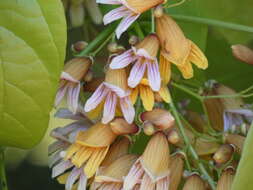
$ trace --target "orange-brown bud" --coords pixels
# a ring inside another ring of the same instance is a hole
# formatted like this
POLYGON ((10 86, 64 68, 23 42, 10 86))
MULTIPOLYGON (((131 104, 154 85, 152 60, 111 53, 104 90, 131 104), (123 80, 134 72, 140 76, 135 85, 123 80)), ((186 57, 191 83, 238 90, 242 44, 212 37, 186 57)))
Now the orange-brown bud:
POLYGON ((174 118, 167 110, 163 110, 163 109, 156 108, 151 111, 147 111, 142 113, 140 116, 141 121, 144 121, 142 122, 148 121, 154 125, 158 130, 165 130, 173 127, 175 119, 174 118))
POLYGON ((221 176, 219 180, 218 179, 217 189, 215 190, 230 190, 232 189, 232 185, 235 174, 235 170, 231 167, 228 168, 223 171, 221 176))
POLYGON ((84 41, 79 41, 71 45, 71 49, 74 53, 78 53, 85 49, 87 47, 88 43, 84 41))
POLYGON ((245 141, 246 137, 240 135, 232 134, 226 134, 224 135, 225 141, 225 142, 231 144, 235 146, 236 153, 237 152, 241 154, 243 149, 243 145, 245 141))
POLYGON ((177 131, 176 130, 173 130, 169 131, 169 132, 167 136, 168 142, 172 144, 176 144, 180 141, 180 137, 177 131))
POLYGON ((156 130, 155 129, 154 125, 151 123, 147 121, 148 122, 144 122, 143 125, 143 130, 146 135, 150 136, 154 134, 156 130))
POLYGON ((233 52, 233 54, 237 59, 241 61, 249 64, 253 64, 253 51, 249 48, 243 45, 237 44, 239 45, 234 45, 231 47, 233 52))
POLYGON ((229 161, 231 158, 233 154, 234 150, 235 149, 233 145, 229 144, 225 144, 221 146, 216 152, 213 157, 213 158, 217 164, 223 164, 229 161))
POLYGON ((134 134, 139 132, 139 128, 136 124, 132 123, 134 124, 130 124, 123 118, 115 118, 111 123, 110 121, 110 126, 113 132, 118 135, 121 135, 134 134))
POLYGON ((183 190, 206 190, 206 185, 202 178, 197 174, 194 174, 192 175, 187 178, 183 188, 183 190))

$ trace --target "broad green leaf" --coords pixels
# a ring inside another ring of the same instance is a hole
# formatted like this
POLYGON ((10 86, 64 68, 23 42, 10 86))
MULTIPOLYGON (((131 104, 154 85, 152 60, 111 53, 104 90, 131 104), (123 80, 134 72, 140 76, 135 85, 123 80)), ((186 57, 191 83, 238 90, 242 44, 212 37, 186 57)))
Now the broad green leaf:
POLYGON ((233 183, 232 190, 251 190, 253 189, 253 185, 252 180, 253 180, 252 176, 252 172, 253 164, 252 165, 253 151, 252 147, 253 141, 253 125, 251 125, 250 131, 249 131, 245 142, 244 145, 243 153, 237 170, 235 178, 233 183))
POLYGON ((57 86, 58 79, 65 55, 66 35, 66 28, 64 12, 60 0, 1 0, 0 3, 0 93, 0 146, 12 146, 22 148, 30 148, 37 144, 43 136, 48 126, 49 116, 57 86))

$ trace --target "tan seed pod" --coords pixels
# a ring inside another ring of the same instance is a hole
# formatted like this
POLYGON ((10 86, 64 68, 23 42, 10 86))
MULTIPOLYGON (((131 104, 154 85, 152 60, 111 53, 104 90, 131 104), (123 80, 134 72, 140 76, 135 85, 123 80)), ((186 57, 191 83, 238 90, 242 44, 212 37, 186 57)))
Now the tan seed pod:
POLYGON ((177 131, 176 130, 173 130, 169 131, 167 136, 168 142, 172 144, 176 144, 180 141, 180 137, 177 131))
POLYGON ((118 135, 121 135, 134 134, 139 132, 139 127, 135 124, 134 123, 132 124, 127 123, 125 119, 123 118, 115 118, 111 123, 110 121, 110 126, 113 132, 118 135))
POLYGON ((185 183, 183 187, 183 190, 206 190, 206 185, 204 180, 197 174, 194 174, 192 175, 187 178, 185 183))
POLYGON ((243 145, 245 141, 246 137, 240 135, 234 134, 226 134, 224 135, 225 141, 225 142, 231 144, 235 146, 235 149, 237 153, 241 154, 243 149, 243 145))
POLYGON ((184 156, 182 154, 178 153, 171 157, 170 170, 171 171, 170 178, 170 183, 169 190, 177 190, 181 181, 183 175, 184 163, 184 156))
POLYGON ((78 53, 85 49, 87 47, 88 43, 84 41, 79 41, 71 45, 71 49, 74 53, 78 53))
POLYGON ((144 122, 143 125, 143 130, 146 135, 150 136, 154 134, 156 130, 155 129, 154 125, 152 123, 148 122, 144 122))

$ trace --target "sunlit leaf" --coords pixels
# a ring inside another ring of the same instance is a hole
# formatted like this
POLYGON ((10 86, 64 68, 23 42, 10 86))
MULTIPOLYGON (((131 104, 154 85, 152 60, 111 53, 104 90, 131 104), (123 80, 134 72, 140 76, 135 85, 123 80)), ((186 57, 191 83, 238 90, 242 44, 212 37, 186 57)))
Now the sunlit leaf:
POLYGON ((52 108, 53 99, 56 91, 59 74, 62 67, 65 55, 66 33, 65 19, 60 0, 1 0, 0 3, 0 93, 0 146, 11 146, 23 148, 30 148, 39 142, 43 136, 48 125, 49 113, 52 108))

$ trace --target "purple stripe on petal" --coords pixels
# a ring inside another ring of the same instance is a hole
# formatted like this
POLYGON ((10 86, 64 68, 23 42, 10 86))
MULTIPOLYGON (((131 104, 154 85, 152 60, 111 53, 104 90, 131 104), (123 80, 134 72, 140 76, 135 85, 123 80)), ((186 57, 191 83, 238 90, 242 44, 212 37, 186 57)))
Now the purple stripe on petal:
POLYGON ((68 147, 69 145, 70 144, 65 142, 59 141, 55 141, 55 142, 49 145, 48 150, 48 155, 50 155, 59 150, 62 150, 68 147))
POLYGON ((141 14, 131 14, 127 16, 121 21, 121 22, 118 26, 116 30, 116 35, 118 39, 119 39, 122 33, 126 31, 135 20, 137 20, 140 15, 141 14))
POLYGON ((224 125, 224 131, 227 132, 230 128, 232 125, 232 120, 230 116, 230 114, 225 111, 223 115, 224 125))
POLYGON ((49 155, 48 161, 49 159, 48 164, 49 162, 49 167, 52 168, 55 164, 59 163, 62 159, 61 154, 60 156, 60 151, 58 151, 58 152, 50 156, 49 155))
POLYGON ((122 89, 119 87, 115 85, 109 84, 111 83, 104 82, 104 85, 109 89, 117 94, 117 96, 122 97, 123 97, 127 96, 127 92, 126 92, 122 89))
POLYGON ((120 98, 120 104, 121 110, 123 114, 126 121, 131 124, 133 122, 135 114, 135 111, 133 106, 131 102, 129 97, 123 97, 125 98, 120 98))
POLYGON ((234 113, 247 116, 253 116, 253 111, 248 109, 235 109, 231 110, 226 110, 227 112, 234 113))
POLYGON ((73 114, 72 112, 65 108, 61 108, 59 109, 58 109, 54 116, 60 118, 66 119, 77 120, 82 120, 83 118, 83 116, 79 113, 73 114))
POLYGON ((58 106, 62 100, 66 93, 66 91, 68 87, 69 86, 65 85, 64 86, 58 89, 55 100, 55 106, 58 106))
POLYGON ((161 179, 157 182, 156 189, 157 190, 168 190, 169 189, 170 179, 169 177, 165 177, 161 179))
POLYGON ((67 102, 68 102, 68 106, 70 110, 71 111, 75 114, 77 110, 78 106, 79 95, 80 91, 80 82, 78 85, 69 87, 68 93, 68 97, 67 102))
POLYGON ((135 88, 140 82, 143 77, 144 74, 146 69, 146 63, 144 63, 142 59, 139 59, 134 65, 131 70, 130 74, 128 78, 128 84, 131 88, 135 88))
POLYGON ((159 68, 157 60, 154 62, 147 62, 148 77, 149 83, 150 86, 153 91, 159 91, 161 86, 161 79, 160 75, 159 68))
POLYGON ((114 5, 121 4, 121 2, 117 0, 96 0, 96 3, 103 4, 110 4, 114 5))
MULTIPOLYGON (((148 174, 145 173, 143 176, 141 183, 140 190, 155 190, 156 188, 156 184, 154 183, 152 183, 151 179, 148 175, 148 174)), ((166 189, 158 189, 161 190, 168 190, 166 189)))
POLYGON ((132 167, 129 172, 127 176, 125 177, 123 187, 124 190, 130 190, 140 181, 143 174, 144 174, 144 170, 142 169, 138 159, 138 161, 132 166, 132 167))
POLYGON ((131 14, 131 10, 130 12, 125 6, 120 6, 122 7, 119 7, 115 9, 114 9, 106 14, 103 19, 104 24, 106 25, 112 22, 128 15, 131 14))
POLYGON ((53 178, 57 176, 58 176, 64 172, 68 169, 72 167, 74 165, 69 161, 63 161, 53 167, 52 170, 52 176, 53 178))
POLYGON ((68 177, 67 181, 66 182, 65 189, 68 190, 72 190, 72 188, 75 182, 76 182, 80 175, 82 171, 82 168, 74 168, 71 172, 69 176, 68 177))
POLYGON ((76 190, 85 190, 86 188, 87 183, 87 179, 86 175, 82 172, 80 176, 78 187, 78 189, 76 190))
POLYGON ((107 95, 107 97, 104 105, 104 109, 103 114, 102 123, 106 124, 111 121, 114 117, 115 116, 115 112, 117 101, 117 97, 115 93, 111 92, 107 95))
POLYGON ((100 102, 104 99, 109 91, 108 90, 104 85, 103 82, 96 90, 93 94, 87 101, 84 108, 85 112, 88 112, 96 108, 100 102))
POLYGON ((111 63, 110 66, 111 69, 120 69, 125 67, 128 66, 128 65, 136 60, 136 56, 133 55, 133 50, 131 49, 129 50, 128 50, 121 54, 113 58, 111 63))

